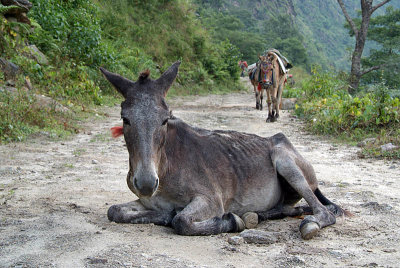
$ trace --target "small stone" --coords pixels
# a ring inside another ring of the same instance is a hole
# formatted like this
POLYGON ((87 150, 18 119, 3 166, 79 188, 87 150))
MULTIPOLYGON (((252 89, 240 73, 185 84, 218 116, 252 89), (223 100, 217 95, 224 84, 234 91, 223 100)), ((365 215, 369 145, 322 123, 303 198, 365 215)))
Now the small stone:
POLYGON ((366 146, 366 142, 364 141, 359 141, 361 142, 357 143, 357 147, 365 147, 366 146))
POLYGON ((281 111, 282 110, 293 110, 295 109, 296 101, 297 103, 297 98, 282 98, 280 106, 281 111))
POLYGON ((395 248, 394 250, 393 248, 391 249, 383 249, 382 251, 386 253, 393 253, 397 252, 395 248))
POLYGON ((26 47, 26 49, 28 56, 34 59, 38 63, 41 65, 48 65, 49 63, 48 59, 47 58, 36 46, 37 45, 30 45, 26 47))
POLYGON ((87 259, 89 264, 104 264, 108 262, 108 260, 106 259, 97 258, 93 258, 89 257, 90 258, 85 258, 87 259))
POLYGON ((97 160, 93 159, 92 162, 92 164, 98 164, 99 162, 97 160))
POLYGON ((251 229, 247 229, 240 233, 240 235, 247 243, 264 244, 272 244, 277 242, 278 240, 278 233, 274 232, 269 232, 251 229))
POLYGON ((228 238, 228 243, 232 245, 240 245, 244 243, 244 238, 239 236, 233 236, 228 238))
POLYGON ((399 147, 394 145, 391 143, 387 143, 389 144, 381 145, 381 150, 382 152, 391 151, 398 148, 399 147))

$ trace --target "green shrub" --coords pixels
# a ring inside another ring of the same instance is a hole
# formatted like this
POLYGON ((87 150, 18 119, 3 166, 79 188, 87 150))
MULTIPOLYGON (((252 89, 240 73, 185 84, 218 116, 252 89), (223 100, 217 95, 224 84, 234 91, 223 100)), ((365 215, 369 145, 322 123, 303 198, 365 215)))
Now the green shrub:
POLYGON ((36 34, 30 36, 32 42, 38 45, 43 52, 49 52, 54 49, 59 50, 62 55, 74 58, 75 61, 89 65, 93 65, 97 66, 103 63, 111 61, 113 56, 110 52, 106 50, 101 42, 101 36, 102 32, 98 15, 97 7, 89 0, 58 1, 44 0, 32 0, 33 7, 29 14, 34 18, 36 26, 40 25, 36 30, 36 34))
MULTIPOLYGON (((362 92, 358 95, 354 97, 347 93, 345 88, 346 82, 331 73, 322 73, 314 69, 312 77, 303 83, 302 89, 305 93, 296 106, 295 112, 306 121, 307 128, 314 133, 345 137, 350 140, 358 140, 362 139, 366 136, 379 136, 384 129, 386 133, 393 134, 395 130, 400 128, 400 99, 392 97, 388 94, 388 89, 383 83, 375 86, 375 90, 371 92, 362 92)), ((397 143, 400 141, 395 139, 394 142, 397 143)))
POLYGON ((22 141, 30 134, 43 130, 50 134, 53 137, 63 136, 69 133, 73 133, 76 129, 74 125, 65 118, 66 115, 49 108, 42 107, 36 103, 36 100, 34 95, 24 90, 18 90, 18 92, 0 91, 0 143, 14 141, 22 141))

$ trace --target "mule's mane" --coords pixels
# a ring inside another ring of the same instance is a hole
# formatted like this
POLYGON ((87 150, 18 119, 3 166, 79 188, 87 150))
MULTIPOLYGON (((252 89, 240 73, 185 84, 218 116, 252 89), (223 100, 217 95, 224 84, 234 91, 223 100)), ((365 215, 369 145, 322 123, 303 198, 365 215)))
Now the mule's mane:
POLYGON ((140 73, 139 77, 139 81, 142 82, 147 79, 150 75, 150 71, 151 70, 147 69, 146 70, 140 73))

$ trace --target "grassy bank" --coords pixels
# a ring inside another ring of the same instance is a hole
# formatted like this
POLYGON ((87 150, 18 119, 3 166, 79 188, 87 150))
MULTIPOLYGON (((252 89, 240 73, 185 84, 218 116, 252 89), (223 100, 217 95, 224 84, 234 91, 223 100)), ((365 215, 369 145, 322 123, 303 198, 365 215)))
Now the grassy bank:
MULTIPOLYGON (((229 92, 244 89, 238 81, 239 71, 237 64, 240 54, 237 48, 227 41, 214 42, 195 16, 191 2, 181 0, 173 1, 134 1, 86 0, 66 1, 32 0, 33 7, 28 14, 31 26, 6 19, 0 15, 0 34, 1 58, 18 66, 19 70, 11 80, 4 74, 0 73, 0 142, 21 141, 35 133, 48 133, 52 137, 64 137, 79 131, 79 120, 95 114, 98 106, 105 105, 112 105, 121 100, 97 69, 101 66, 134 80, 143 69, 150 69, 152 78, 157 78, 173 62, 179 59, 182 63, 176 82, 169 94, 170 96, 229 92), (43 106, 37 96, 48 96, 69 111, 59 111, 53 107, 43 106), (44 55, 45 59, 34 56, 26 44, 36 46, 44 55), (6 89, 8 85, 16 88, 11 92, 6 89), (30 81, 29 89, 26 81, 30 81)), ((0 14, 6 13, 8 8, 0 5, 0 14)))
POLYGON ((305 80, 300 87, 300 92, 299 101, 296 107, 295 113, 306 122, 306 128, 313 133, 321 135, 329 136, 338 140, 355 144, 359 144, 362 148, 360 156, 365 157, 377 157, 400 158, 400 102, 399 98, 389 94, 391 90, 382 83, 367 87, 362 90, 355 96, 351 96, 347 91, 347 80, 344 75, 324 72, 314 67, 312 76, 305 80), (386 150, 380 146, 391 143, 398 149, 386 150))

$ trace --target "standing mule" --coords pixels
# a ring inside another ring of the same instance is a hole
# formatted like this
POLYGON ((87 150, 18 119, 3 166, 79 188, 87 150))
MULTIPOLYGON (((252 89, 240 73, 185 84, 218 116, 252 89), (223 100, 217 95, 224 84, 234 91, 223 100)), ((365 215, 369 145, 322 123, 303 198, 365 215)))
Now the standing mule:
POLYGON ((282 218, 286 216, 297 216, 309 213, 300 224, 301 235, 305 239, 310 239, 322 228, 335 223, 335 215, 343 215, 343 210, 324 197, 320 191, 313 168, 295 149, 286 137, 280 133, 268 138, 232 131, 212 131, 193 127, 172 116, 165 101, 165 95, 176 77, 180 62, 176 62, 157 80, 149 79, 149 71, 141 73, 135 82, 101 68, 104 75, 125 99, 121 105, 121 116, 123 120, 123 133, 129 154, 129 169, 127 177, 128 188, 140 199, 135 201, 111 206, 108 211, 109 220, 120 223, 153 223, 159 225, 172 226, 179 235, 210 235, 225 232, 241 232, 247 224, 241 217, 246 213, 254 221, 282 218), (305 199, 309 206, 293 207, 301 198, 305 199))
POLYGON ((284 70, 282 70, 278 61, 278 55, 272 51, 268 51, 266 56, 267 60, 271 64, 272 68, 270 69, 272 74, 272 85, 268 85, 270 86, 266 89, 267 95, 268 115, 266 121, 267 122, 275 122, 279 117, 279 110, 281 102, 284 85, 286 81, 286 74, 284 70))
POLYGON ((272 65, 270 61, 268 61, 267 57, 263 56, 259 56, 259 60, 260 60, 256 67, 250 70, 248 75, 251 83, 253 86, 256 99, 256 109, 262 110, 263 106, 263 93, 272 83, 272 65))

